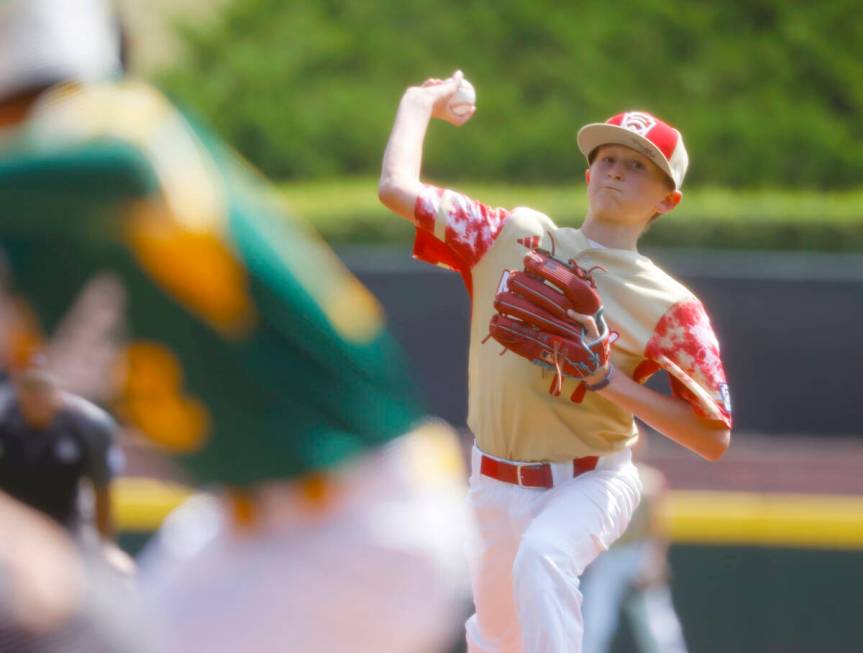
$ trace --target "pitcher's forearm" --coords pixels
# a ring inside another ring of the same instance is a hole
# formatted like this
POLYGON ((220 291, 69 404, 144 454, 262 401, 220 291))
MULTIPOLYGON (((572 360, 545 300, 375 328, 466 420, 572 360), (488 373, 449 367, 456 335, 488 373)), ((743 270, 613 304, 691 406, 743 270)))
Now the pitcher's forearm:
POLYGON ((656 392, 634 381, 623 374, 614 374, 610 384, 600 392, 603 396, 630 411, 643 422, 673 441, 693 451, 708 460, 714 461, 719 459, 727 449, 730 443, 730 433, 728 429, 699 417, 684 400, 656 392))
POLYGON ((476 109, 475 105, 455 113, 450 106, 450 101, 454 96, 463 80, 463 74, 457 70, 447 80, 429 79, 420 85, 408 88, 401 99, 390 137, 384 155, 378 193, 381 202, 395 213, 413 221, 416 201, 422 189, 420 178, 424 140, 429 122, 433 117, 459 127, 470 120, 476 109))
POLYGON ((380 200, 391 210, 408 219, 413 220, 414 205, 421 188, 420 176, 424 138, 432 113, 432 105, 426 97, 410 88, 401 100, 391 134, 384 155, 378 192, 380 200))

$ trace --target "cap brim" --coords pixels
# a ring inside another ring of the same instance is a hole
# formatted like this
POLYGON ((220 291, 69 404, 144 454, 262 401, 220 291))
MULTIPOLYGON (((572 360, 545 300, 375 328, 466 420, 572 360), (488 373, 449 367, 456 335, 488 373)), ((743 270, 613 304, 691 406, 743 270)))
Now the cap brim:
POLYGON ((646 156, 658 166, 672 181, 677 186, 669 162, 660 149, 648 139, 628 129, 615 125, 604 123, 591 123, 581 128, 577 135, 577 145, 586 158, 598 147, 602 145, 614 144, 626 146, 646 156))

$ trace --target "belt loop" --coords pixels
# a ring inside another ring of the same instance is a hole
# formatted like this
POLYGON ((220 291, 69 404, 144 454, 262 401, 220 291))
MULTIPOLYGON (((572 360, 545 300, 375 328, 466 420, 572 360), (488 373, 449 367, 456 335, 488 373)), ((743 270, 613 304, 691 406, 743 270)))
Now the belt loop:
POLYGON ((573 475, 576 477, 588 471, 594 470, 597 466, 599 459, 597 456, 589 456, 585 457, 577 458, 573 460, 573 475))

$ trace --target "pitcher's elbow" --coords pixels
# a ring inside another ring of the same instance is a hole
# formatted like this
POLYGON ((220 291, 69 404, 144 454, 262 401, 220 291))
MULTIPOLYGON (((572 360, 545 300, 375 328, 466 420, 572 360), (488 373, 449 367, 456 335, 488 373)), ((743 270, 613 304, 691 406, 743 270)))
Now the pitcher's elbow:
POLYGON ((382 176, 378 186, 378 199, 383 205, 392 210, 398 210, 401 204, 400 200, 404 194, 404 190, 403 185, 399 183, 397 179, 389 176, 382 176))
POLYGON ((386 206, 388 206, 394 194, 394 190, 392 184, 387 180, 382 178, 379 183, 377 193, 379 201, 386 206))
POLYGON ((731 434, 729 429, 725 429, 712 432, 710 437, 704 445, 699 453, 705 459, 711 462, 715 462, 721 459, 730 446, 731 434))

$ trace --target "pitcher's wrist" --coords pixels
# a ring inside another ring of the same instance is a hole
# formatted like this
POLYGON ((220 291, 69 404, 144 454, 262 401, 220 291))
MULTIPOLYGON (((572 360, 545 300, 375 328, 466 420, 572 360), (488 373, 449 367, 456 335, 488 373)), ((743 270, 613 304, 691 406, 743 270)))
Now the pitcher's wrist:
POLYGON ((587 391, 598 391, 604 389, 610 384, 614 374, 614 366, 607 362, 604 367, 599 370, 596 374, 584 379, 585 384, 587 391))

